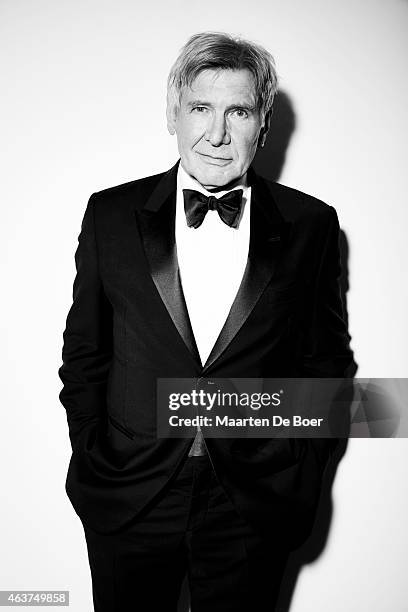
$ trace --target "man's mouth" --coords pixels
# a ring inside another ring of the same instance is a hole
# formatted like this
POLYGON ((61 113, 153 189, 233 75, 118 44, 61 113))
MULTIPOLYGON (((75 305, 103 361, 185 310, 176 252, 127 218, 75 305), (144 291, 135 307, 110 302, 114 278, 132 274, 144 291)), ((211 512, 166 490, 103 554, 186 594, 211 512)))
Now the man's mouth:
POLYGON ((207 163, 211 165, 223 166, 227 165, 233 161, 232 158, 217 156, 210 155, 198 152, 198 155, 207 163))

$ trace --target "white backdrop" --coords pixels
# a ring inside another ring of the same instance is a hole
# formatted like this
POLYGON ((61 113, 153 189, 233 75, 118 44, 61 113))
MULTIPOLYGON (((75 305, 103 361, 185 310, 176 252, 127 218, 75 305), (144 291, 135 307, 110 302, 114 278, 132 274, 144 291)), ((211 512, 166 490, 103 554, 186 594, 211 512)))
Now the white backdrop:
MULTIPOLYGON (((279 181, 314 195, 335 206, 350 247, 348 309, 353 348, 361 377, 407 377, 407 280, 406 138, 408 97, 406 71, 408 4, 405 0, 279 1, 208 0, 204 2, 151 0, 143 4, 124 0, 109 1, 1 0, 0 11, 2 215, 1 268, 3 292, 1 321, 2 425, 0 431, 2 499, 0 529, 1 550, 0 589, 70 589, 73 612, 91 611, 91 582, 82 528, 63 490, 70 451, 65 411, 59 402, 62 333, 72 297, 74 253, 86 202, 93 191, 168 169, 177 159, 176 141, 167 134, 165 119, 165 84, 168 68, 191 33, 208 29, 239 33, 266 46, 275 55, 282 88, 290 99, 297 120, 279 181)), ((327 544, 319 558, 302 569, 294 591, 290 612, 406 611, 408 549, 407 440, 352 440, 338 470, 333 491, 334 513, 327 544)))

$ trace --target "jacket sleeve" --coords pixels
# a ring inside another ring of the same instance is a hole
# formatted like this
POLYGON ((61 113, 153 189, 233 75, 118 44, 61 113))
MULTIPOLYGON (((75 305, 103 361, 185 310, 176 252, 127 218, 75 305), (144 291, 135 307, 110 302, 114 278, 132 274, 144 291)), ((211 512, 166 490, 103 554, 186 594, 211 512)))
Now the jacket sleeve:
POLYGON ((312 302, 305 332, 303 348, 303 377, 353 377, 357 368, 353 358, 353 353, 349 346, 350 338, 345 321, 340 285, 341 263, 339 244, 340 229, 337 214, 334 208, 330 206, 324 223, 321 229, 324 237, 321 251, 318 255, 318 262, 316 280, 313 290, 312 302))
MULTIPOLYGON (((350 346, 350 337, 345 319, 340 287, 341 261, 339 244, 340 230, 337 214, 334 208, 330 206, 326 209, 320 230, 323 237, 317 259, 317 273, 311 303, 311 308, 306 319, 302 356, 302 377, 307 378, 353 378, 357 369, 350 346)), ((319 439, 315 438, 312 442, 323 466, 340 441, 336 438, 319 439)), ((349 416, 344 413, 344 425, 346 428, 349 416)))
POLYGON ((99 272, 94 213, 95 194, 91 194, 84 215, 75 255, 76 273, 73 286, 73 301, 67 317, 65 330, 63 336, 62 365, 57 372, 64 386, 59 395, 60 400, 66 411, 70 440, 73 451, 78 445, 82 434, 91 430, 93 425, 97 424, 106 406, 106 394, 107 382, 112 355, 112 307, 104 292, 99 272))

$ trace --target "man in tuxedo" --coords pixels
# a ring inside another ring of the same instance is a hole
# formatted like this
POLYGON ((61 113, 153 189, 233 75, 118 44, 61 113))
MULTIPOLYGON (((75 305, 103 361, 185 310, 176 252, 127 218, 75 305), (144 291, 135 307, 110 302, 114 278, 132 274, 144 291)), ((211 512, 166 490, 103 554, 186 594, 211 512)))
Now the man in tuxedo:
POLYGON ((269 127, 277 81, 274 60, 265 49, 248 41, 212 32, 197 34, 186 43, 171 70, 168 81, 167 118, 169 133, 177 135, 180 159, 169 171, 93 193, 85 210, 76 256, 77 273, 64 335, 61 401, 66 410, 72 450, 65 489, 85 529, 96 612, 175 611, 183 579, 187 571, 193 612, 230 612, 273 610, 289 552, 303 542, 311 530, 325 467, 334 447, 333 439, 206 439, 199 428, 191 438, 158 438, 156 423, 157 378, 192 378, 201 389, 218 378, 343 377, 355 372, 340 296, 339 224, 334 208, 308 195, 259 177, 250 166, 258 147, 263 147, 269 127))

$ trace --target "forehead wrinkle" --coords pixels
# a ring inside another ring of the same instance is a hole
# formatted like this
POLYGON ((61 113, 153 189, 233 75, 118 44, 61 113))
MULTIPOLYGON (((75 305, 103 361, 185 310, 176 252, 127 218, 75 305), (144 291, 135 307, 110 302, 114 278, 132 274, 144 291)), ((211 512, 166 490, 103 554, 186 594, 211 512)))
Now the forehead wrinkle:
POLYGON ((216 97, 220 92, 223 107, 234 108, 240 107, 253 112, 259 108, 257 96, 255 80, 251 72, 247 69, 241 70, 217 69, 202 69, 190 83, 185 83, 179 94, 178 105, 184 104, 185 108, 191 109, 194 103, 200 102, 203 106, 206 105, 213 108, 219 105, 220 99, 216 97), (236 81, 233 77, 231 83, 225 87, 222 83, 218 93, 217 91, 217 81, 219 77, 227 74, 238 77, 236 81), (245 73, 246 78, 242 79, 243 73, 245 73))
POLYGON ((239 73, 243 74, 244 73, 249 77, 249 81, 246 86, 251 92, 255 94, 256 90, 256 84, 253 76, 248 69, 235 70, 227 69, 204 69, 199 72, 192 80, 186 83, 186 86, 192 90, 194 89, 194 85, 204 77, 208 76, 211 81, 211 86, 214 87, 215 85, 215 81, 225 74, 237 75, 239 73))
MULTIPOLYGON (((228 108, 237 107, 243 108, 249 110, 257 109, 256 98, 253 92, 248 90, 243 92, 241 88, 238 87, 239 91, 233 91, 229 90, 227 95, 223 100, 228 108)), ((200 96, 200 91, 189 88, 189 91, 183 90, 185 101, 187 107, 197 106, 201 105, 215 107, 219 101, 218 99, 211 100, 208 96, 207 92, 200 96), (189 94, 195 96, 192 100, 188 100, 189 94)))

